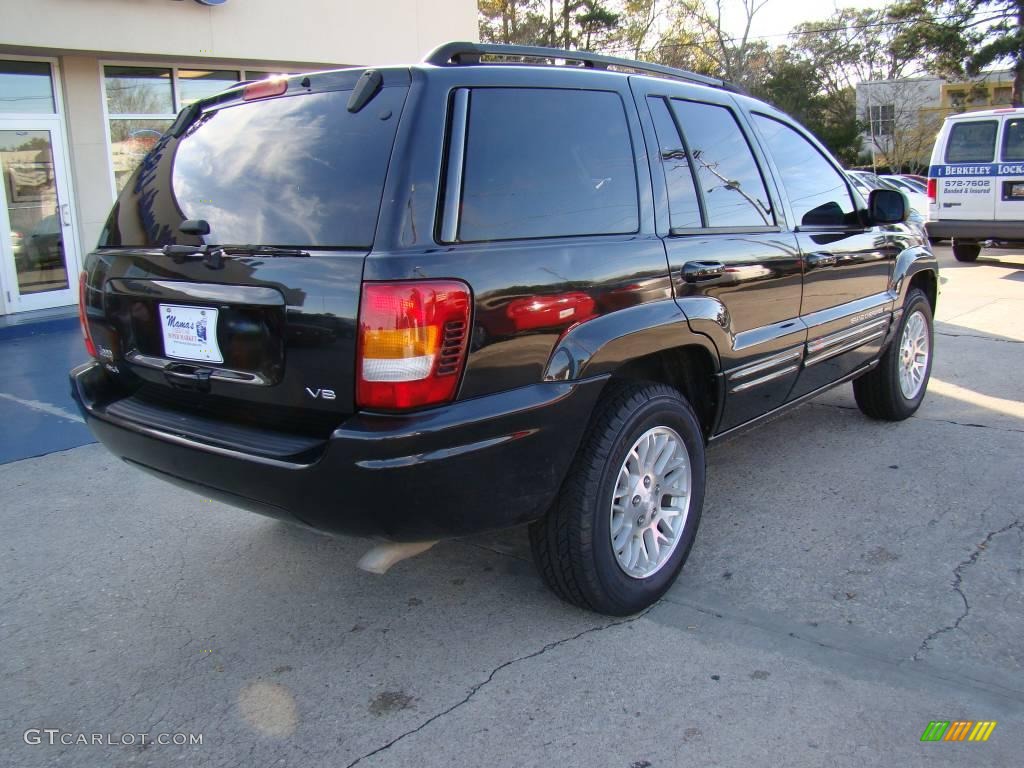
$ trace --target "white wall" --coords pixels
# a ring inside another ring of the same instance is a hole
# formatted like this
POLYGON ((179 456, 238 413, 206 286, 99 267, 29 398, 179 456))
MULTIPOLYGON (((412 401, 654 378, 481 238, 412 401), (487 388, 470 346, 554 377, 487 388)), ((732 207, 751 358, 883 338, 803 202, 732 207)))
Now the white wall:
MULTIPOLYGON (((864 81, 857 84, 856 91, 856 110, 858 119, 867 125, 869 118, 869 106, 893 105, 895 122, 898 130, 912 129, 920 122, 922 110, 938 108, 941 103, 941 91, 942 79, 933 77, 879 81, 864 81)), ((890 139, 885 136, 876 136, 875 140, 879 150, 886 151, 890 149, 890 139)), ((866 131, 862 136, 862 151, 871 152, 871 137, 866 131)))
POLYGON ((60 59, 62 92, 71 161, 71 171, 79 234, 79 248, 82 256, 95 246, 114 199, 114 191, 110 177, 110 168, 98 62, 94 56, 65 56, 60 59))
POLYGON ((117 53, 139 53, 193 60, 221 59, 321 64, 381 64, 417 62, 428 51, 445 41, 478 39, 476 0, 228 0, 223 6, 211 7, 187 0, 0 0, 0 45, 28 49, 117 53))

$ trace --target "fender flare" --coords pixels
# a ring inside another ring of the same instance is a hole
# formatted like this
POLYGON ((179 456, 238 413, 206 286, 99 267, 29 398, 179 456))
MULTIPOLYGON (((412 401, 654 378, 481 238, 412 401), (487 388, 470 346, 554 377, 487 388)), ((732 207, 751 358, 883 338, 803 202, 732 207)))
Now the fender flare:
POLYGON ((936 258, 926 246, 920 245, 904 249, 898 256, 890 282, 890 290, 896 298, 894 309, 898 311, 903 305, 912 279, 921 272, 930 271, 934 273, 937 297, 941 287, 938 278, 938 263, 936 258))
POLYGON ((675 301, 669 298, 627 308, 593 319, 569 329, 556 344, 545 367, 544 381, 574 380, 609 374, 630 361, 652 354, 685 346, 698 346, 710 353, 714 373, 720 372, 720 362, 717 348, 710 338, 691 329, 687 316, 675 301))

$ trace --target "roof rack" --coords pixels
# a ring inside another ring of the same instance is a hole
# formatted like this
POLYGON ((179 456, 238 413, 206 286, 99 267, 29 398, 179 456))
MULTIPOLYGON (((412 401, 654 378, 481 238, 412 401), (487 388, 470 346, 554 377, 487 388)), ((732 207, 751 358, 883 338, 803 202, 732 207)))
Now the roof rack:
MULTIPOLYGON (((450 42, 442 45, 426 56, 424 63, 440 66, 467 65, 482 64, 482 56, 495 56, 574 61, 580 62, 584 68, 606 70, 610 67, 618 67, 642 73, 677 79, 743 94, 742 89, 730 82, 681 69, 584 51, 573 51, 548 47, 464 42, 450 42)), ((531 62, 511 62, 518 64, 531 62)))

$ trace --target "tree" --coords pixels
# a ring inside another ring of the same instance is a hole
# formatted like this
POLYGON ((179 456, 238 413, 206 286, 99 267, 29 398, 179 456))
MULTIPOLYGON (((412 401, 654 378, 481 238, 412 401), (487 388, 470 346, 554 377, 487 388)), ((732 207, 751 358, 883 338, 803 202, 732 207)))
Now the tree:
POLYGON ((868 134, 869 146, 884 153, 893 166, 916 165, 921 154, 920 145, 933 140, 935 128, 927 119, 923 120, 921 92, 914 82, 904 80, 922 70, 920 57, 906 42, 905 33, 911 21, 891 18, 886 10, 842 8, 825 20, 805 23, 795 28, 787 60, 779 61, 772 75, 770 99, 777 103, 787 95, 798 102, 794 107, 778 104, 802 120, 835 154, 848 163, 856 163, 862 150, 864 132, 868 134), (887 87, 884 100, 865 104, 859 111, 856 102, 856 87, 859 82, 898 81, 904 85, 887 87), (884 136, 875 131, 881 111, 885 111, 884 136), (813 95, 802 100, 801 88, 813 95))
POLYGON ((818 63, 801 51, 783 46, 772 50, 769 54, 764 78, 751 89, 751 94, 773 104, 799 121, 813 133, 844 163, 853 164, 858 163, 862 143, 860 125, 856 113, 853 87, 838 90, 825 88, 821 81, 818 63))
POLYGON ((665 13, 666 4, 671 0, 623 0, 619 8, 617 29, 609 36, 608 41, 614 53, 628 56, 636 60, 652 59, 657 55, 658 25, 665 13))
POLYGON ((612 38, 618 25, 619 15, 601 0, 546 0, 478 0, 478 21, 481 41, 487 42, 528 45, 538 45, 568 49, 580 48, 586 50, 602 47, 612 38))
POLYGON ((669 11, 672 21, 670 29, 659 45, 660 56, 667 64, 684 65, 703 73, 712 74, 740 85, 747 85, 751 79, 753 54, 767 50, 766 45, 751 40, 751 29, 754 17, 764 8, 769 0, 741 0, 744 16, 744 28, 738 37, 731 37, 723 26, 722 10, 723 0, 677 0, 669 11))
POLYGON ((900 0, 889 11, 889 19, 905 23, 897 43, 923 57, 929 70, 944 76, 975 76, 994 64, 1008 64, 1014 74, 1012 102, 1014 106, 1024 106, 1024 0, 900 0))
POLYGON ((549 34, 549 28, 541 7, 541 0, 478 0, 478 20, 480 39, 485 42, 529 45, 546 44, 549 34))
POLYGON ((901 41, 906 22, 888 19, 885 10, 842 8, 826 20, 799 24, 794 31, 794 48, 819 68, 818 80, 827 93, 836 94, 854 87, 861 81, 898 79, 919 72, 918 57, 911 55, 901 41))
POLYGON ((579 49, 589 51, 605 42, 609 34, 614 31, 618 23, 619 15, 610 11, 600 0, 581 0, 575 20, 581 31, 579 49))

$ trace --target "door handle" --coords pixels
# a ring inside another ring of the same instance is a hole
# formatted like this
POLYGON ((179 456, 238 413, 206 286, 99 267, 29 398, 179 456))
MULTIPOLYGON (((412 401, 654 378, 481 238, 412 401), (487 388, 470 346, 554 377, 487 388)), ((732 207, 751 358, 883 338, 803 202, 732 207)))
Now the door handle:
POLYGON ((722 277, 725 270, 724 264, 720 262, 702 261, 691 261, 684 264, 682 272, 684 280, 689 283, 693 283, 713 280, 722 277))
POLYGON ((71 226, 70 208, 69 204, 65 203, 60 206, 61 212, 62 222, 64 226, 71 226))
POLYGON ((201 392, 209 392, 212 369, 204 368, 181 364, 170 364, 164 367, 163 372, 166 380, 173 388, 191 390, 201 392))

